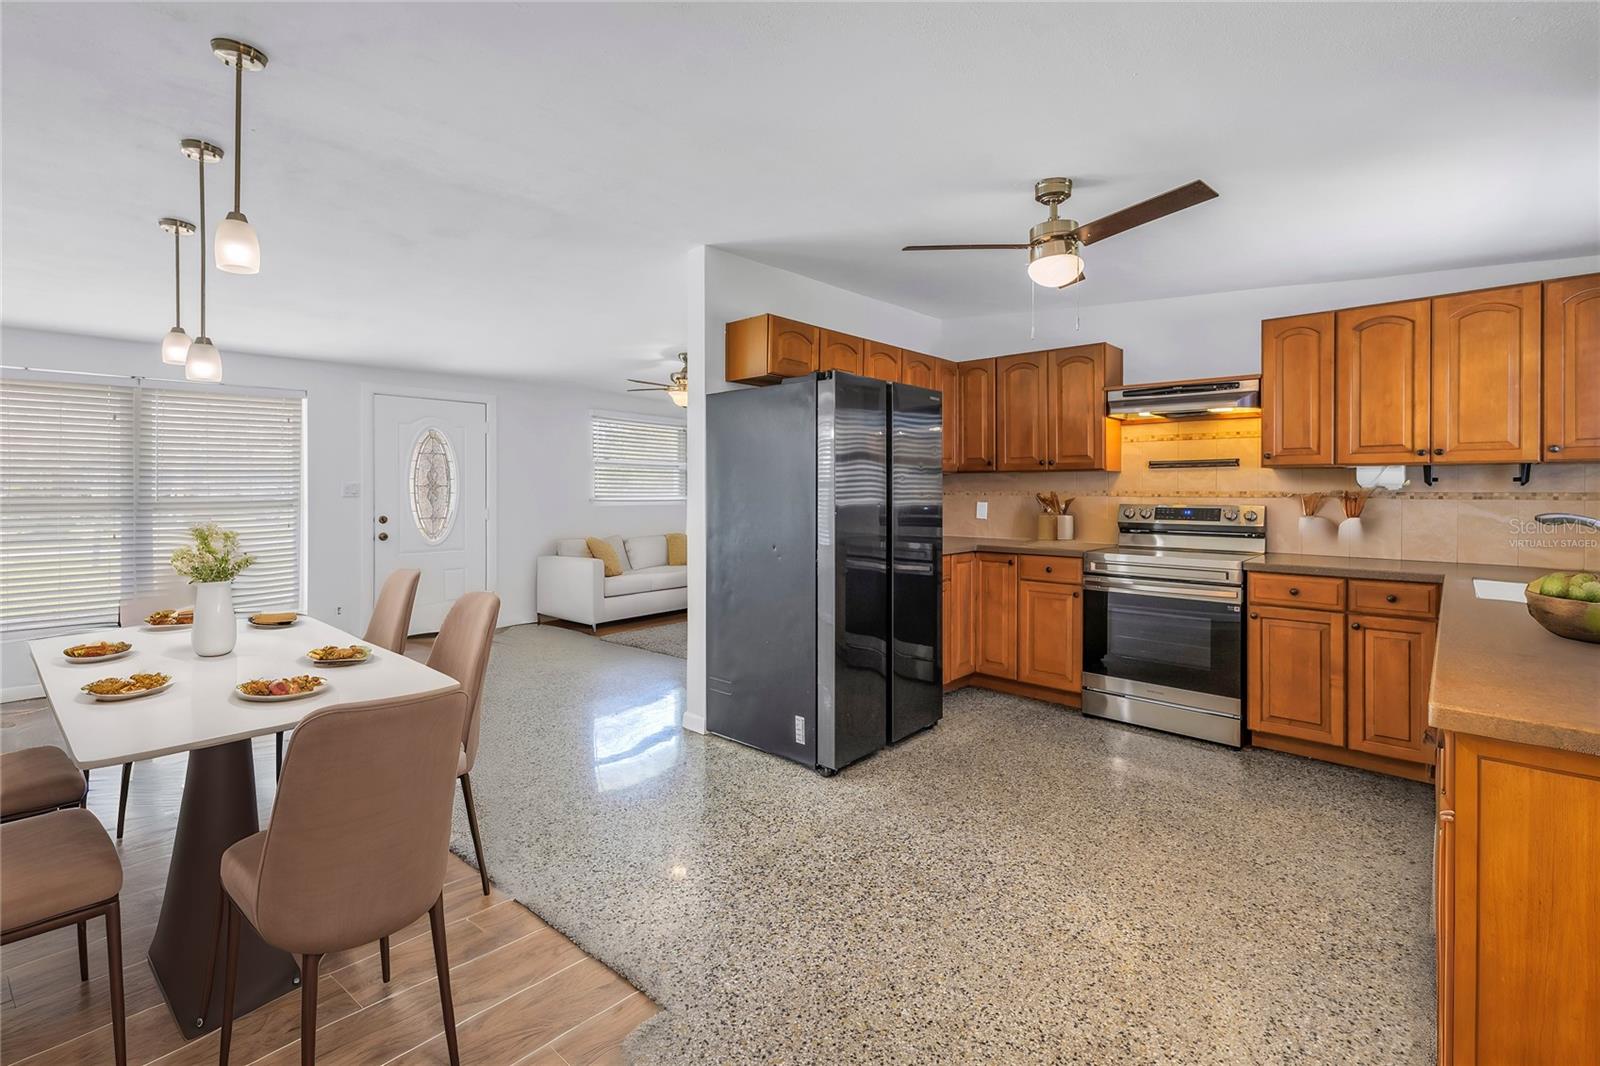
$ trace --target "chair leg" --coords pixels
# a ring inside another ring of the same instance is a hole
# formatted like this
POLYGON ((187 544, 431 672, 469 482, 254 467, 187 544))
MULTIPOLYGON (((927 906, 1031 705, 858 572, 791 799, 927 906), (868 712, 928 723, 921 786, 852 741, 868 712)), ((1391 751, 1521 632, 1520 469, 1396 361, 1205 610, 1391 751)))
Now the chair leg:
POLYGON ((109 990, 111 1002, 114 1051, 116 1066, 126 1066, 127 1060, 125 1003, 123 981, 122 939, 120 917, 120 901, 114 898, 108 905, 105 915, 107 946, 109 990))
POLYGON ((490 885, 481 840, 480 832, 470 782, 470 774, 461 774, 460 779, 470 830, 474 845, 482 886, 482 891, 485 896, 490 895, 490 885))
POLYGON ((87 944, 86 921, 81 921, 76 925, 79 966, 81 981, 85 982, 89 981, 87 944))
POLYGON ((118 808, 118 813, 116 839, 119 841, 123 839, 125 824, 125 817, 129 786, 131 776, 132 762, 122 764, 120 794, 118 808))
POLYGON ((301 1066, 313 1066, 315 1059, 315 1043, 317 1011, 319 955, 301 955, 302 984, 301 993, 301 1066))
POLYGON ((241 912, 224 892, 224 903, 227 913, 227 930, 224 995, 220 1039, 219 1066, 227 1066, 230 1049, 234 1016, 238 966, 239 943, 241 930, 241 912))
POLYGON ((280 731, 276 735, 276 749, 275 780, 281 779, 284 751, 284 733, 280 731))
POLYGON ((459 1066, 459 1056, 452 994, 449 981, 449 968, 442 892, 429 912, 444 1028, 451 1066, 459 1066))
POLYGON ((382 979, 384 983, 390 983, 391 977, 390 937, 384 936, 379 940, 382 979))

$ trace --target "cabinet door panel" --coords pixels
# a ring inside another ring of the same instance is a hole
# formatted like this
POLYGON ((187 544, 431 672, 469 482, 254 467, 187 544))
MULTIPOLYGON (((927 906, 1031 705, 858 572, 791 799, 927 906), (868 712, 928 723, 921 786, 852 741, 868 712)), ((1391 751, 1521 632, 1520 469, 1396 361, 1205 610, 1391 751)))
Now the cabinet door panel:
POLYGON ((939 359, 937 363, 937 387, 941 393, 943 429, 942 449, 942 471, 953 472, 958 469, 960 448, 960 393, 958 382, 957 364, 951 360, 939 359))
POLYGON ((1334 313, 1327 312, 1263 321, 1262 326, 1262 464, 1269 466, 1331 465, 1334 459, 1333 430, 1334 400, 1334 313))
POLYGON ((959 408, 957 470, 966 471, 994 470, 995 449, 995 397, 994 386, 995 360, 991 358, 957 363, 959 408))
POLYGON ((1341 614, 1252 606, 1248 620, 1248 649, 1247 710, 1249 727, 1256 731, 1337 746, 1344 745, 1346 726, 1344 690, 1345 678, 1345 644, 1341 614))
POLYGON ((935 390, 939 390, 937 361, 934 357, 902 349, 901 354, 899 381, 906 384, 935 390))
POLYGON ((860 338, 832 331, 824 330, 822 334, 821 346, 820 369, 824 371, 841 371, 858 375, 862 373, 864 343, 860 338))
POLYGON ((944 639, 944 680, 947 684, 973 673, 975 666, 974 634, 975 630, 975 556, 968 553, 944 557, 943 605, 944 639))
POLYGON ((782 377, 802 376, 815 372, 819 365, 819 331, 817 327, 773 316, 770 323, 769 348, 769 367, 773 374, 782 377))
POLYGON ((1047 582, 1023 581, 1019 583, 1017 679, 1022 682, 1065 691, 1079 691, 1081 687, 1081 619, 1082 603, 1080 587, 1047 582))
POLYGON ((1336 461, 1341 464, 1416 463, 1427 453, 1429 424, 1431 301, 1417 300, 1338 312, 1336 318, 1336 424, 1335 443, 1336 461))
POLYGON ((902 353, 900 349, 867 340, 865 348, 865 358, 863 369, 866 376, 889 382, 898 381, 900 377, 902 353))
POLYGON ((1545 283, 1543 317, 1544 440, 1546 461, 1600 461, 1600 273, 1545 283))
POLYGON ((1427 764, 1433 760, 1433 752, 1423 737, 1427 726, 1427 698, 1433 660, 1435 629, 1434 622, 1369 615, 1350 615, 1348 622, 1347 746, 1356 751, 1427 764))
POLYGON ((1534 284, 1433 299, 1431 459, 1437 463, 1461 462, 1486 463, 1535 461, 1539 460, 1540 348, 1541 285, 1534 284))
POLYGON ((1014 555, 978 554, 976 558, 976 673, 1015 680, 1017 664, 1017 640, 1016 636, 1018 581, 1014 555))
POLYGON ((1050 403, 1050 465, 1059 468, 1080 470, 1103 469, 1106 433, 1104 374, 1105 345, 1091 345, 1051 351, 1048 355, 1050 403))
POLYGON ((1049 452, 1049 397, 1045 353, 1024 353, 995 359, 996 403, 996 468, 1000 470, 1038 470, 1046 466, 1049 452))

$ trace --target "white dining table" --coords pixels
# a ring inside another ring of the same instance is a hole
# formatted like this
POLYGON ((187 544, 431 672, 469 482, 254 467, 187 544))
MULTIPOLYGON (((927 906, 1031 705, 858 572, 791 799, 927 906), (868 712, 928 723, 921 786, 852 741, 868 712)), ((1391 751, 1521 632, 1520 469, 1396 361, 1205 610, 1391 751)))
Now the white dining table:
MULTIPOLYGON (((443 694, 460 688, 455 679, 395 652, 375 648, 365 663, 334 667, 312 663, 305 654, 316 646, 362 644, 361 638, 304 615, 291 626, 259 630, 240 617, 236 648, 226 656, 196 656, 188 629, 156 629, 139 625, 33 640, 27 646, 73 762, 85 771, 187 751, 189 762, 160 916, 148 956, 162 994, 186 1038, 201 1035, 220 1025, 223 967, 215 963, 221 914, 220 859, 226 848, 259 830, 252 738, 293 729, 306 715, 336 704, 443 694), (329 683, 314 695, 281 703, 242 700, 234 687, 246 680, 290 677, 304 674, 323 676, 329 683), (166 690, 131 700, 104 703, 81 691, 83 685, 100 678, 160 672, 174 679, 166 690), (109 662, 70 661, 62 654, 66 647, 103 641, 127 641, 132 653, 109 662)), ((300 981, 294 957, 266 944, 247 926, 241 939, 235 1013, 243 1013, 293 989, 300 981)))

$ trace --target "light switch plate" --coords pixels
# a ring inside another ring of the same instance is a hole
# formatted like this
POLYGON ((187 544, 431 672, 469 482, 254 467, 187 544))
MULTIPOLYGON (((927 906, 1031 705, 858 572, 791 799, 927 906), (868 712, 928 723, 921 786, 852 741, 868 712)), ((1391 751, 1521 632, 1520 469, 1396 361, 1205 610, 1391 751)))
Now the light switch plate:
POLYGON ((344 483, 342 495, 347 498, 358 498, 361 494, 361 484, 358 482, 344 483))
POLYGON ((976 505, 976 518, 980 520, 987 520, 988 516, 988 501, 978 501, 976 505))

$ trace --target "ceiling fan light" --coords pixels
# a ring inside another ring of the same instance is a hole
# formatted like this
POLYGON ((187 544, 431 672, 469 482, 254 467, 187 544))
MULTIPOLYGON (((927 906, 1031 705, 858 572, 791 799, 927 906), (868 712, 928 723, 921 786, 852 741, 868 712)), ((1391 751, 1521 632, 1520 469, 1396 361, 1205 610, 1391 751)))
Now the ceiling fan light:
POLYGON ((1076 280, 1083 270, 1083 260, 1076 253, 1074 243, 1064 240, 1051 240, 1030 247, 1028 272, 1031 279, 1038 285, 1059 288, 1076 280))
POLYGON ((681 408, 686 408, 688 403, 688 394, 687 389, 669 389, 668 395, 672 402, 681 408))
POLYGON ((260 249, 257 235, 245 215, 239 212, 230 212, 217 228, 214 243, 215 264, 218 269, 229 273, 250 275, 258 273, 260 268, 260 249))
POLYGON ((181 327, 175 326, 163 337, 161 344, 161 359, 164 364, 178 366, 185 365, 191 342, 190 338, 181 327))
POLYGON ((192 381, 211 382, 220 382, 222 378, 222 365, 220 353, 208 337, 201 336, 194 339, 188 350, 185 365, 185 378, 192 381))

